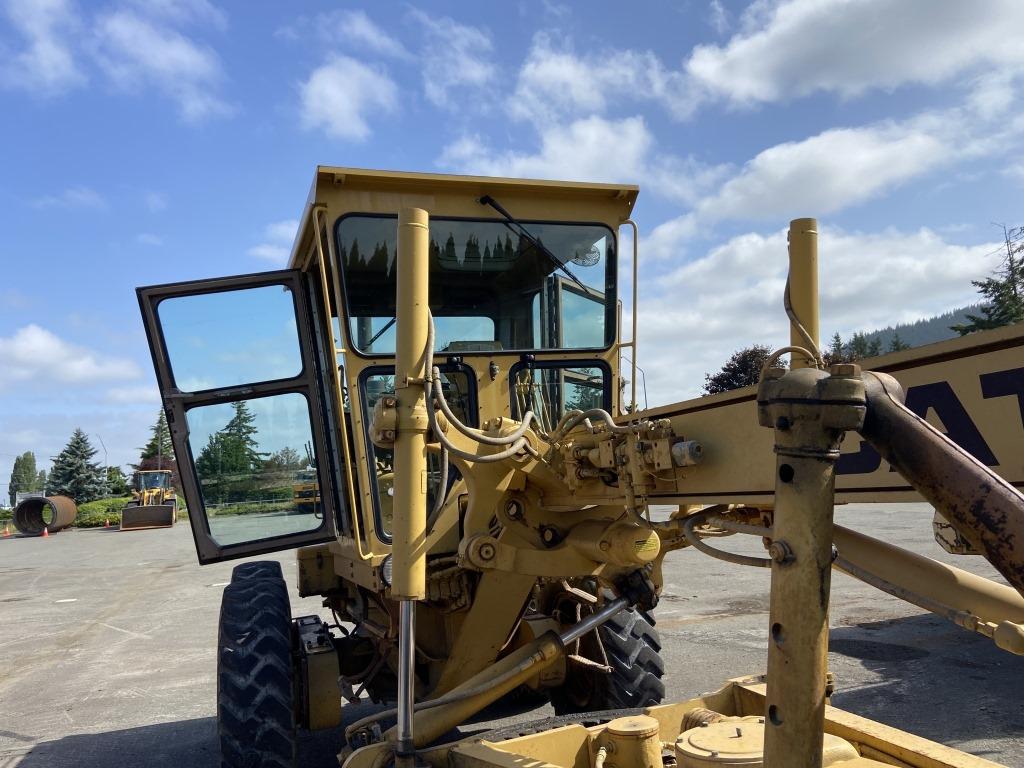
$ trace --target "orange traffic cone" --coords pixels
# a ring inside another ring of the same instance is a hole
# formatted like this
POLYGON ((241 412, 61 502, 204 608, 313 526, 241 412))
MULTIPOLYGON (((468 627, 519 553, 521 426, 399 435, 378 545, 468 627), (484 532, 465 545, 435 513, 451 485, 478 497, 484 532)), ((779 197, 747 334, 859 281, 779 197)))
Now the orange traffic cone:
POLYGON ((42 537, 49 537, 48 527, 44 527, 43 534, 42 532, 42 537))
POLYGON ((9 530, 9 525, 5 524, 2 536, 5 538, 12 536, 9 530))
POLYGON ((104 528, 108 528, 110 527, 109 518, 107 518, 105 519, 104 528))

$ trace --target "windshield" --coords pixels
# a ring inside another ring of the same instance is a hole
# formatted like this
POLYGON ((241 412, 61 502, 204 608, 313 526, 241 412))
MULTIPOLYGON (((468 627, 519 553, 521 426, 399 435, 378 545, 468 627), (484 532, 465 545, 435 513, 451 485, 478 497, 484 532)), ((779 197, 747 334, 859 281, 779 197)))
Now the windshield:
POLYGON ((141 490, 145 490, 162 489, 167 487, 169 478, 169 473, 142 473, 137 476, 137 488, 141 490))
MULTIPOLYGON (((614 339, 613 310, 614 304, 615 246, 613 231, 602 225, 523 222, 524 227, 543 249, 498 220, 430 219, 430 305, 436 324, 436 351, 458 353, 512 350, 606 348, 614 339)), ((395 319, 397 222, 394 216, 348 215, 337 224, 338 255, 344 280, 351 336, 355 349, 365 354, 394 354, 395 345, 395 319)))

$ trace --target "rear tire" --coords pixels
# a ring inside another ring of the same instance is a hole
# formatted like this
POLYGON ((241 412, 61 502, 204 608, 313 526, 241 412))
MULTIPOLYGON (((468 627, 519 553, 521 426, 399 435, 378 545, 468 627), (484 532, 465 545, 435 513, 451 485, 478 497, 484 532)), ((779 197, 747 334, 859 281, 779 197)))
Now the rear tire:
MULTIPOLYGON (((551 702, 557 715, 618 709, 626 709, 656 705, 664 699, 665 688, 661 679, 664 673, 664 663, 660 656, 661 643, 652 614, 631 607, 622 610, 597 629, 612 671, 608 673, 569 662, 566 680, 561 687, 551 690, 551 702)), ((591 658, 599 658, 596 642, 591 634, 589 648, 586 635, 583 640, 585 655, 591 658)))
POLYGON ((296 731, 291 649, 291 614, 287 589, 277 562, 257 562, 236 566, 231 584, 225 588, 221 608, 218 647, 218 732, 220 740, 222 768, 294 768, 296 764, 296 731))

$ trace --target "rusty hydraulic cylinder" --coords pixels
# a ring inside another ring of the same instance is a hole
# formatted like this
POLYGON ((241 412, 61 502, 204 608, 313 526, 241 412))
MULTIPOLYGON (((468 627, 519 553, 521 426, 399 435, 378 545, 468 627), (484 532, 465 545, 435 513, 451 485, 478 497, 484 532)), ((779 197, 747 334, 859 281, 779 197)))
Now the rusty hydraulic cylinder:
MULTIPOLYGON (((813 218, 792 219, 788 233, 789 253, 789 273, 787 289, 787 307, 800 322, 810 339, 806 339, 791 319, 790 345, 808 348, 813 352, 819 344, 819 330, 817 221, 813 218)), ((815 361, 795 352, 792 356, 791 368, 813 367, 815 361)))
POLYGON ((829 590, 832 559, 835 466, 843 433, 860 427, 865 412, 863 387, 858 366, 853 365, 833 366, 832 375, 812 367, 792 370, 769 369, 758 390, 758 410, 760 425, 774 428, 777 460, 773 539, 769 553, 773 559, 770 602, 764 766, 768 768, 821 768, 827 667, 829 590))
POLYGON ((864 375, 869 410, 860 434, 930 503, 1023 595, 1024 593, 1024 496, 973 456, 904 406, 904 392, 898 382, 886 374, 869 372, 864 375))

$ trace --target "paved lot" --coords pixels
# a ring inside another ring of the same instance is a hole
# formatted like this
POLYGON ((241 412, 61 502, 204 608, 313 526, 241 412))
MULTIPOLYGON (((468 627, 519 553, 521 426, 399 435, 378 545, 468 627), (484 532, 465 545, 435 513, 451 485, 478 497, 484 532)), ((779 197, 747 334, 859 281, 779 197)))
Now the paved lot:
MULTIPOLYGON (((214 651, 220 594, 234 563, 199 568, 187 525, 172 529, 122 533, 111 530, 66 531, 44 539, 0 538, 0 768, 117 767, 196 768, 217 766, 214 651)), ((1024 766, 1024 659, 1001 652, 990 643, 837 573, 833 580, 831 666, 839 682, 836 705, 1011 766, 1024 766)), ((666 593, 657 613, 665 648, 668 697, 678 699, 718 687, 728 677, 764 671, 769 575, 760 569, 739 568, 687 550, 670 557, 666 570, 666 593)), ((979 573, 993 574, 982 559, 947 557, 930 539, 930 509, 921 504, 883 507, 851 506, 838 510, 839 522, 979 573)), ((301 747, 304 766, 334 766, 337 734, 304 735, 301 747)), ((289 552, 280 557, 290 581, 294 614, 317 612, 317 599, 300 600, 294 592, 294 558, 289 552)), ((758 552, 758 543, 738 537, 721 542, 736 551, 758 552)), ((520 717, 542 717, 545 708, 520 717)))

